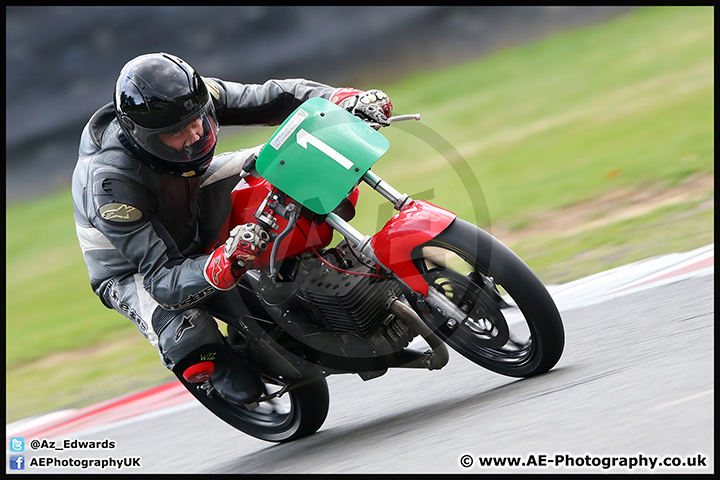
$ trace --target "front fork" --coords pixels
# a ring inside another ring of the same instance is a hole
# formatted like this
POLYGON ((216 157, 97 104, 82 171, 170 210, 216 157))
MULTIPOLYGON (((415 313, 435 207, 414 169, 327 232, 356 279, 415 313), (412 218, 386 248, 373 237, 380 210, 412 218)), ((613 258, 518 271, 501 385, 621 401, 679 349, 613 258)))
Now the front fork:
POLYGON ((326 222, 341 234, 364 255, 386 270, 407 287, 425 297, 425 303, 447 318, 448 326, 452 327, 465 320, 466 314, 444 295, 429 286, 416 267, 411 256, 413 250, 438 235, 450 225, 455 218, 455 214, 424 201, 411 199, 407 194, 401 194, 372 171, 368 171, 361 179, 391 202, 399 213, 392 217, 381 230, 372 237, 364 235, 339 216, 333 213, 327 215, 326 222))

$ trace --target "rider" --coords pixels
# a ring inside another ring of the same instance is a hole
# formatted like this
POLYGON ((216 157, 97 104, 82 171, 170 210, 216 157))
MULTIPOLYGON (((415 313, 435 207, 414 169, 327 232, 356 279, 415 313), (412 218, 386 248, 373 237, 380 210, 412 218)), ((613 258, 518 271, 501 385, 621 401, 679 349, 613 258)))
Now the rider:
POLYGON ((332 87, 304 79, 270 80, 261 85, 236 83, 200 76, 186 61, 168 53, 152 53, 133 58, 122 69, 116 83, 113 101, 96 111, 82 131, 78 161, 73 174, 72 188, 77 235, 89 273, 91 287, 106 307, 114 309, 134 322, 139 330, 158 351, 165 366, 193 383, 209 380, 221 396, 234 403, 250 404, 263 393, 259 375, 224 341, 213 315, 244 308, 235 285, 266 248, 270 237, 261 227, 251 223, 234 227, 225 244, 213 244, 230 210, 230 192, 239 180, 244 162, 258 152, 261 147, 214 156, 219 125, 278 125, 303 102, 312 97, 324 97, 364 119, 386 125, 392 113, 392 103, 382 91, 332 87))

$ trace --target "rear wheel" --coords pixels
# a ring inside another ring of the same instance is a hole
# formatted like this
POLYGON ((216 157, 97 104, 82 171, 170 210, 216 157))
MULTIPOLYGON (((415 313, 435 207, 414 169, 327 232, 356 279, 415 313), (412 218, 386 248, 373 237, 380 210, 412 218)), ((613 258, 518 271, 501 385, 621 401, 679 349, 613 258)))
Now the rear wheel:
POLYGON ((459 323, 452 322, 440 312, 428 307, 420 300, 415 302, 414 308, 446 343, 469 360, 500 374, 516 377, 527 377, 546 372, 558 362, 564 347, 564 331, 561 318, 556 306, 544 285, 521 259, 502 243, 478 227, 457 218, 444 232, 429 242, 416 249, 413 256, 418 269, 431 288, 443 294, 464 312, 465 318, 459 323))
MULTIPOLYGON (((282 395, 262 402, 253 410, 227 401, 213 391, 210 396, 197 384, 189 384, 181 376, 177 376, 183 385, 208 409, 225 422, 249 435, 271 442, 289 442, 315 433, 325 421, 329 408, 329 394, 326 379, 320 378, 312 382, 288 391, 282 395)), ((265 396, 277 392, 282 387, 269 383, 265 383, 265 396)))

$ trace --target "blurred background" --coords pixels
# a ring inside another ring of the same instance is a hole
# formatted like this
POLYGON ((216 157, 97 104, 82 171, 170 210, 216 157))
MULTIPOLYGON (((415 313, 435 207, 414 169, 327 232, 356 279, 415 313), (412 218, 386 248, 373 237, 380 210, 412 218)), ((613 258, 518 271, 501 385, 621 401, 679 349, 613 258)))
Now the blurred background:
POLYGON ((181 56, 203 74, 244 83, 260 83, 269 78, 305 77, 335 86, 372 87, 373 80, 385 83, 420 69, 437 68, 545 36, 558 31, 602 21, 626 11, 629 7, 369 7, 79 7, 75 6, 23 7, 6 7, 6 200, 14 201, 68 186, 77 155, 77 145, 82 127, 96 109, 111 100, 114 83, 122 66, 135 55, 162 50, 181 56))

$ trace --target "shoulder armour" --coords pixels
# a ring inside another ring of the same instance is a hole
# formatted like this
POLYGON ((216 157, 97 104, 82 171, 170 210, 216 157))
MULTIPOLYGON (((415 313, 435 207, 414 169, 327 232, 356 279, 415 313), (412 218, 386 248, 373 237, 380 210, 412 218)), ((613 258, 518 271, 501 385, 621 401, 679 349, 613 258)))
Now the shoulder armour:
POLYGON ((114 172, 99 172, 94 175, 93 182, 93 196, 98 217, 105 222, 116 225, 131 225, 143 222, 148 220, 149 208, 146 190, 140 183, 124 175, 114 172))
POLYGON ((209 92, 216 101, 220 101, 221 95, 220 87, 217 82, 212 79, 204 77, 201 77, 205 84, 209 92))

